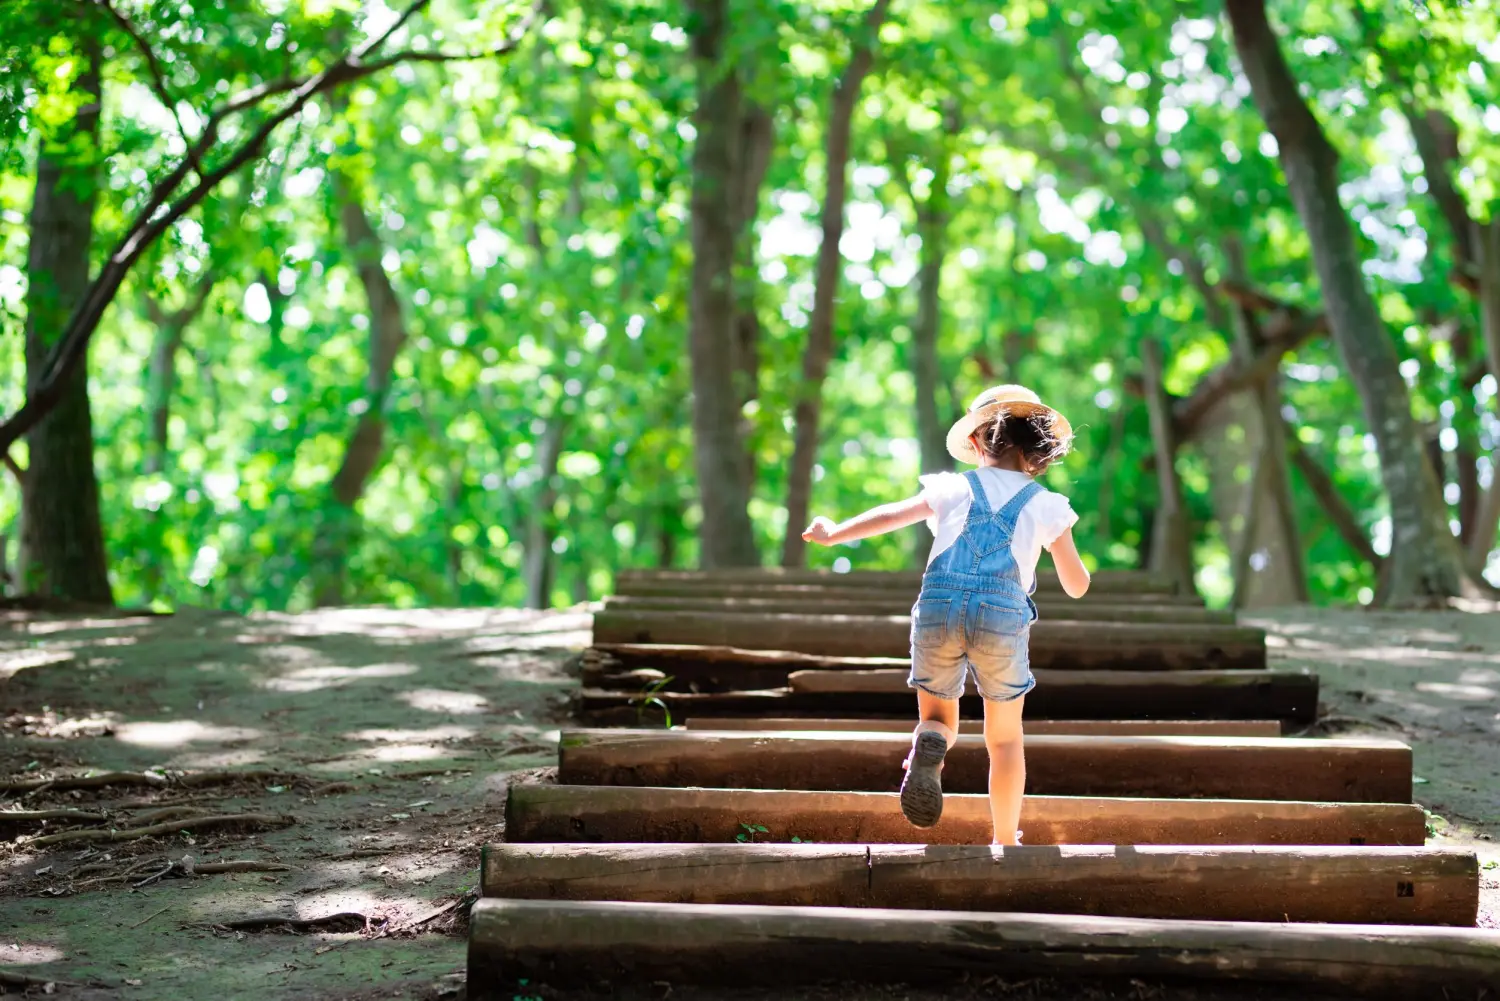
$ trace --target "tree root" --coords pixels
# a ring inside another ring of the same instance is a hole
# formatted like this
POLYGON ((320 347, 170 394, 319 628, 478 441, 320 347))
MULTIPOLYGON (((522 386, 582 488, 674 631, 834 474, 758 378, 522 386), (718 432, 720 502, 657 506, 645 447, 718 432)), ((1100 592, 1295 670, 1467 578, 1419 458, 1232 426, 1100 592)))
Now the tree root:
POLYGON ((232 814, 196 817, 124 830, 76 830, 34 838, 25 842, 26 848, 73 842, 110 842, 129 841, 160 835, 170 835, 189 830, 195 831, 234 826, 250 826, 263 827, 286 826, 297 822, 292 816, 261 814, 232 814))
POLYGON ((266 769, 248 770, 217 770, 198 772, 123 772, 113 771, 79 775, 0 780, 0 792, 37 792, 46 789, 68 790, 121 785, 147 786, 161 788, 177 787, 192 788, 246 781, 273 779, 285 781, 294 777, 285 772, 266 769))
POLYGON ((373 917, 357 912, 341 912, 317 918, 302 918, 284 915, 263 915, 212 923, 211 928, 233 931, 256 932, 283 929, 290 932, 328 932, 333 933, 368 932, 373 924, 385 922, 383 917, 373 917))
POLYGON ((70 809, 48 809, 44 810, 0 810, 0 825, 26 823, 53 820, 67 820, 81 822, 102 822, 108 819, 106 814, 102 813, 70 809))

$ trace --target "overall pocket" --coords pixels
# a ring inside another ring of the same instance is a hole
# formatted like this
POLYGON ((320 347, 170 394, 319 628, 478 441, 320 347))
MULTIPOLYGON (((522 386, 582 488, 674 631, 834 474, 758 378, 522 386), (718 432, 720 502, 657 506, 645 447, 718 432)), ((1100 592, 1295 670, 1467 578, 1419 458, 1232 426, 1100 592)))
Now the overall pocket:
POLYGON ((967 623, 969 647, 975 653, 996 658, 1013 658, 1019 653, 1024 653, 1029 636, 1031 618, 1029 610, 980 602, 974 608, 967 623))
POLYGON ((942 598, 920 599, 914 606, 911 613, 911 631, 910 640, 913 647, 928 649, 942 646, 948 639, 948 626, 952 603, 951 599, 942 598))

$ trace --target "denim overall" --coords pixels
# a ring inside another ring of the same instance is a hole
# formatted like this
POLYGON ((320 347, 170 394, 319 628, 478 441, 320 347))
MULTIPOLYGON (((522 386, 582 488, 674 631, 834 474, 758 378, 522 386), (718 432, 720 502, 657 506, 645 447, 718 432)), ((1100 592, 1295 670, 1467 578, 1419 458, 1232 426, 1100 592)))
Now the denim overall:
POLYGON ((986 700, 1009 701, 1025 695, 1036 684, 1029 665, 1029 632, 1038 612, 1028 590, 1023 587, 1011 544, 1017 521, 1026 504, 1043 489, 1031 481, 997 511, 991 509, 978 473, 965 472, 973 496, 966 524, 959 538, 931 562, 924 575, 921 590, 911 615, 911 672, 907 684, 941 698, 956 699, 963 693, 966 675, 972 673, 978 693, 986 700))

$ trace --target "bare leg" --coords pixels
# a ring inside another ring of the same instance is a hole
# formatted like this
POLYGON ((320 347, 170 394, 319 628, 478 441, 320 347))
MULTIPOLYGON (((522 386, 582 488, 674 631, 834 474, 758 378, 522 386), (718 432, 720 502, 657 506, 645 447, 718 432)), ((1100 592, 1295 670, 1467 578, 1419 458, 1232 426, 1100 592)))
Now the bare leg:
POLYGON ((995 844, 1015 846, 1025 786, 1025 768, 1022 724, 1023 698, 1004 702, 985 700, 984 734, 990 762, 989 793, 995 844))
POLYGON ((923 722, 933 721, 941 723, 956 734, 959 718, 959 702, 955 699, 943 699, 917 688, 919 719, 923 722))

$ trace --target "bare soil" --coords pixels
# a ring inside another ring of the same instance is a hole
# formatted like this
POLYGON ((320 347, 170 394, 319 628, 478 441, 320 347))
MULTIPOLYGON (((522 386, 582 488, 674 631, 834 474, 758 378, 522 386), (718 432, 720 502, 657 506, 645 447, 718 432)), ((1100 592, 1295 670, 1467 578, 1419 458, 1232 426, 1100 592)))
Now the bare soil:
MULTIPOLYGON (((196 609, 160 617, 0 611, 0 777, 35 787, 0 789, 0 810, 75 811, 70 816, 0 825, 0 989, 73 998, 462 998, 465 914, 476 889, 480 845, 503 836, 503 799, 509 782, 546 776, 576 683, 569 658, 590 639, 587 608, 555 612, 357 609, 243 618, 196 609), (75 788, 46 778, 89 770, 137 773, 137 782, 75 788), (250 780, 186 786, 174 774, 256 770, 250 780), (39 843, 37 835, 94 831, 90 839, 39 843)), ((1251 619, 1271 631, 1275 666, 1313 668, 1323 677, 1325 717, 1313 733, 1400 736, 1416 749, 1418 800, 1432 812, 1433 843, 1473 846, 1486 866, 1481 925, 1500 928, 1500 701, 1500 615, 1459 612, 1395 614, 1299 609, 1251 619)), ((1083 988, 1001 978, 923 989, 825 987, 796 995, 833 1001, 956 998, 1261 999, 1285 993, 1135 983, 1083 988)), ((637 998, 787 998, 787 992, 706 992, 661 985, 634 985, 605 993, 637 998)), ((562 995, 533 984, 516 999, 562 995)))

